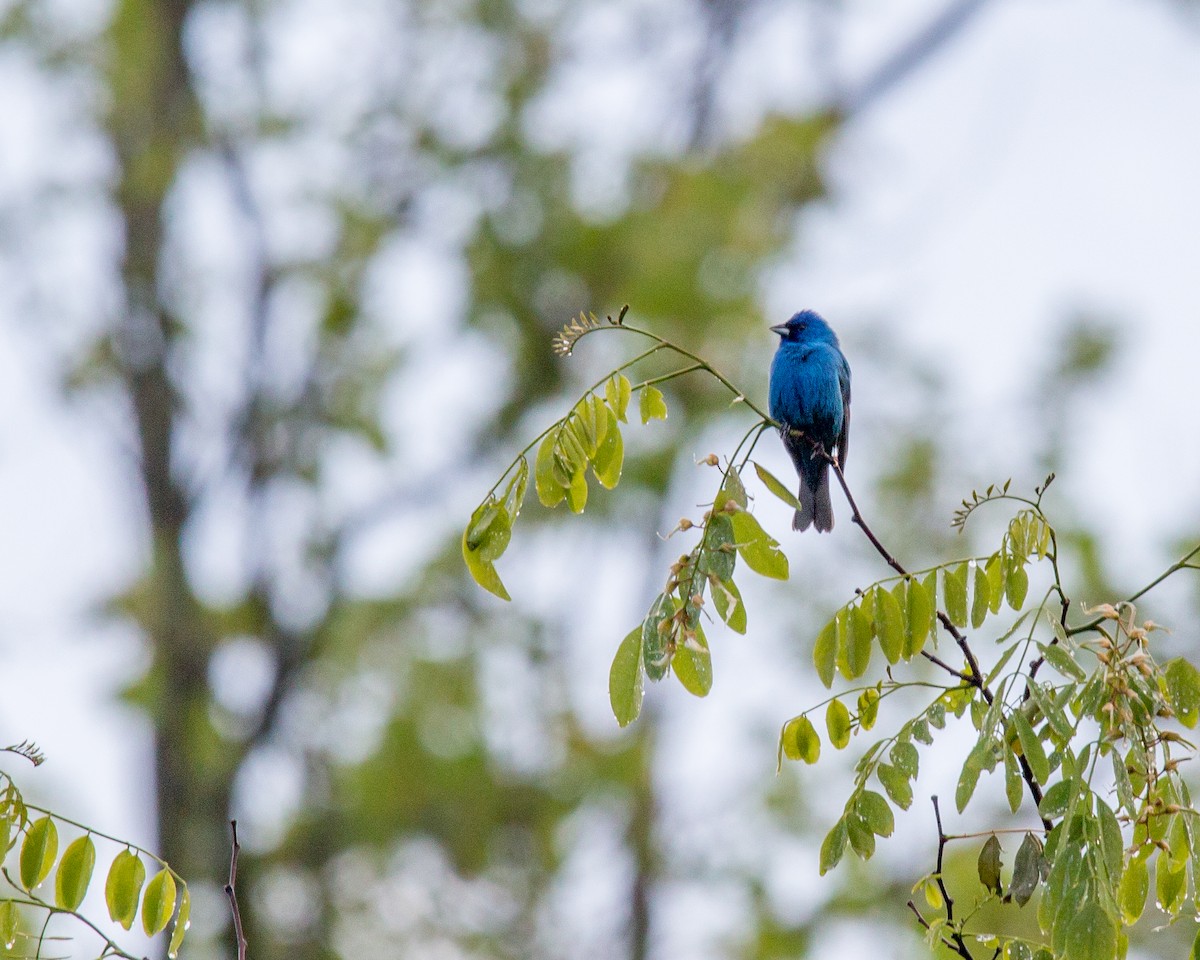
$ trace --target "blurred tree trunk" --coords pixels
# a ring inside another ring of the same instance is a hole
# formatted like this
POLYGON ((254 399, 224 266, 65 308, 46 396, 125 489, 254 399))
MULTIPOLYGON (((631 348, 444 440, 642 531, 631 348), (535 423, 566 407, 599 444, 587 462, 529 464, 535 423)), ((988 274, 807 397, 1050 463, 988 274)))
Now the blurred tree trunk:
POLYGON ((171 313, 162 275, 166 234, 166 205, 182 163, 199 138, 200 121, 183 49, 183 28, 192 5, 188 0, 121 0, 111 23, 109 53, 110 101, 108 122, 120 169, 116 195, 125 233, 121 270, 125 300, 114 326, 112 354, 127 391, 136 428, 138 455, 150 541, 148 588, 143 620, 154 656, 146 706, 153 725, 158 828, 162 855, 190 880, 219 881, 222 851, 228 844, 222 832, 236 759, 223 754, 208 721, 208 665, 214 639, 188 581, 184 557, 184 538, 193 500, 175 457, 182 405, 171 372, 171 360, 182 325, 171 313))

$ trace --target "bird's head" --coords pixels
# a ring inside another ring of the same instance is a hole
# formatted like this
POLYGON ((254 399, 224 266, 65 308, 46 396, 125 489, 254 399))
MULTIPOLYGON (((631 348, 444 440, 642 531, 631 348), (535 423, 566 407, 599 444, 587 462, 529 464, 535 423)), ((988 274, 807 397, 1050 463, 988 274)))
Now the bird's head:
POLYGON ((773 326, 769 329, 781 336, 783 342, 802 343, 816 343, 823 342, 838 346, 837 336, 822 317, 813 310, 804 310, 792 316, 786 323, 773 326))

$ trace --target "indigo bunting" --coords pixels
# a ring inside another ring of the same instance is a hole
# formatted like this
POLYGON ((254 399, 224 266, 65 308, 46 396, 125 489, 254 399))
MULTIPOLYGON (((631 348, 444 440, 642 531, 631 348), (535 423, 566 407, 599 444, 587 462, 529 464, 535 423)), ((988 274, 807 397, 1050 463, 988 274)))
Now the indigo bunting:
POLYGON ((813 523, 818 531, 831 531, 834 522, 829 492, 828 463, 823 454, 836 454, 840 466, 845 467, 850 416, 851 372, 836 335, 823 318, 810 309, 795 314, 787 323, 769 328, 782 337, 770 369, 769 410, 771 417, 781 425, 781 436, 800 477, 799 496, 801 507, 793 517, 793 529, 805 530, 813 523))

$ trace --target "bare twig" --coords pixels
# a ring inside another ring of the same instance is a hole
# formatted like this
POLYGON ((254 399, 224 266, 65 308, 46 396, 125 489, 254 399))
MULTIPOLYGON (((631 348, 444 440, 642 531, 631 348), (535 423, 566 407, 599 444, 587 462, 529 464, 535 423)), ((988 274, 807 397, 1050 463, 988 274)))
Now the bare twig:
MULTIPOLYGON (((1159 584, 1180 570, 1189 569, 1198 570, 1200 566, 1192 561, 1200 555, 1200 545, 1197 545, 1182 558, 1153 580, 1133 594, 1126 598, 1125 602, 1132 603, 1147 593, 1159 584)), ((1093 630, 1103 622, 1104 616, 1097 616, 1084 623, 1066 630, 1067 636, 1073 636, 1093 630)))
MULTIPOLYGON (((945 669, 953 675, 979 689, 989 705, 993 700, 993 694, 984 682, 978 662, 966 639, 940 608, 936 613, 937 619, 956 641, 968 665, 969 672, 957 671, 926 651, 921 651, 924 657, 945 669)), ((883 545, 864 519, 846 481, 837 458, 819 449, 832 468, 852 510, 851 522, 858 526, 887 564, 901 576, 910 577, 910 573, 883 545)))
MULTIPOLYGON (((927 931, 932 931, 932 927, 919 911, 912 899, 907 902, 907 907, 911 910, 922 927, 927 931)), ((950 940, 943 936, 939 936, 941 943, 951 950, 957 950, 956 945, 950 940)))
POLYGON ((240 847, 237 835, 237 820, 231 820, 232 840, 232 846, 229 879, 224 888, 225 894, 229 900, 237 944, 237 954, 238 960, 247 960, 247 942, 244 935, 243 927, 236 895, 237 864, 240 847))
POLYGON ((944 901, 947 926, 951 929, 950 938, 953 942, 952 949, 966 960, 974 960, 966 944, 961 932, 954 927, 954 902, 945 885, 943 875, 943 867, 944 851, 948 838, 944 830, 941 817, 938 797, 934 794, 932 801, 938 833, 938 846, 935 877, 938 887, 944 901))

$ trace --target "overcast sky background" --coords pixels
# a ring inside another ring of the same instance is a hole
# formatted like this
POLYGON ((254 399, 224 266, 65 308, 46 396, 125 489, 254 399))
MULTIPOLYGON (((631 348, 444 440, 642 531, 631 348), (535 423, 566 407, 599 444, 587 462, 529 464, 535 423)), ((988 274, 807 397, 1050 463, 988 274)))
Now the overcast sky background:
MULTIPOLYGON (((1182 5, 1161 0, 996 0, 918 73, 847 125, 828 159, 832 196, 803 216, 790 264, 773 271, 763 286, 764 322, 777 322, 804 305, 822 310, 849 345, 885 316, 897 341, 948 371, 965 462, 975 466, 980 486, 1001 478, 1035 410, 1011 399, 1051 362, 1045 354, 1063 317, 1082 308, 1123 324, 1118 374, 1095 395, 1079 435, 1070 438, 1072 474, 1059 480, 1076 516, 1101 530, 1108 558, 1131 579, 1169 563, 1168 541, 1200 526, 1200 405, 1196 376, 1200 329, 1200 22, 1182 5)), ((136 638, 88 613, 135 575, 139 564, 138 522, 126 489, 130 474, 104 425, 115 413, 101 404, 71 409, 60 400, 51 348, 65 333, 32 325, 0 290, 0 663, 0 742, 36 739, 51 759, 37 774, 22 772, 22 787, 71 816, 150 846, 153 842, 146 728, 111 695, 144 667, 136 638)), ((749 43, 717 105, 729 118, 803 106, 814 71, 797 18, 752 17, 749 43)), ((850 88, 939 4, 847 3, 850 25, 834 55, 838 75, 850 88)), ((21 82, 23 65, 2 58, 0 193, 8 196, 25 165, 51 162, 37 86, 21 82)), ((612 83, 583 70, 561 95, 592 123, 644 135, 649 126, 634 78, 612 83)), ((428 270, 430 290, 423 313, 397 322, 411 345, 435 357, 454 340, 458 323, 453 269, 428 270)), ((890 396, 861 378, 855 381, 855 424, 893 415, 890 396)), ((738 709, 736 662, 702 710, 715 729, 724 710, 738 709)), ((365 583, 394 576, 396 557, 375 543, 357 561, 365 583)), ((479 491, 467 491, 432 523, 438 529, 459 525, 479 491)), ((447 368, 470 377, 479 358, 469 352, 447 368)), ((620 29, 619 15, 597 12, 596 29, 620 29)), ((601 665, 594 678, 595 700, 603 710, 606 676, 601 665)))

